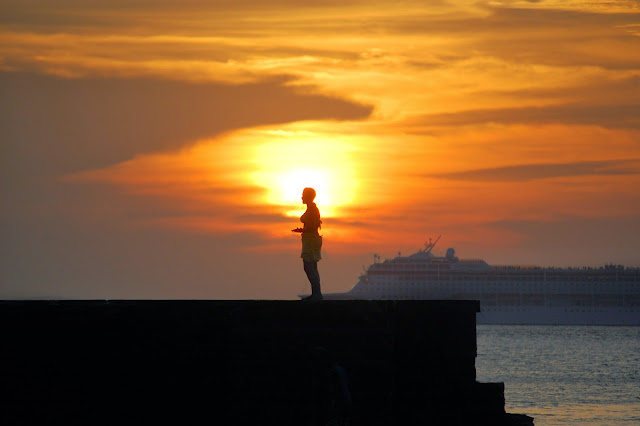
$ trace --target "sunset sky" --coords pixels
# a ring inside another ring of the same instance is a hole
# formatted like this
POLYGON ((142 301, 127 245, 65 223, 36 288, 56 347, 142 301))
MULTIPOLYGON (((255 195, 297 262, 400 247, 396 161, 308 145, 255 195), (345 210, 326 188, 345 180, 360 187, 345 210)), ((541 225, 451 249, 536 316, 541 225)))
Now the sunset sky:
POLYGON ((319 263, 323 292, 348 291, 376 253, 384 259, 417 251, 429 239, 442 235, 434 254, 453 246, 460 258, 481 258, 492 264, 533 264, 545 266, 600 266, 610 263, 640 266, 640 4, 636 1, 451 1, 137 0, 0 0, 0 162, 2 205, 0 212, 0 298, 165 299, 292 299, 310 290, 299 258, 300 236, 289 231, 300 225, 302 188, 313 185, 323 220, 323 260, 319 263))

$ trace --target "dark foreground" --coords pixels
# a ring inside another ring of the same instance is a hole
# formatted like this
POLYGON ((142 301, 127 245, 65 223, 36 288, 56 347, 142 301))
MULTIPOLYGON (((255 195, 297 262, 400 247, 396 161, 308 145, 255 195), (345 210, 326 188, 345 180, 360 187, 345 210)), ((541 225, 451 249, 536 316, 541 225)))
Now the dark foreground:
POLYGON ((0 320, 3 326, 0 360, 2 397, 0 420, 3 424, 54 423, 67 422, 91 424, 107 422, 125 423, 170 421, 182 424, 246 424, 311 425, 346 417, 351 425, 412 425, 457 424, 474 425, 532 425, 530 416, 504 414, 504 387, 502 383, 478 383, 475 379, 476 336, 475 319, 480 304, 474 301, 328 301, 312 304, 296 301, 77 301, 39 302, 0 301, 0 320), (347 378, 348 395, 345 391, 340 377, 347 378), (335 374, 342 369, 346 375, 335 374))

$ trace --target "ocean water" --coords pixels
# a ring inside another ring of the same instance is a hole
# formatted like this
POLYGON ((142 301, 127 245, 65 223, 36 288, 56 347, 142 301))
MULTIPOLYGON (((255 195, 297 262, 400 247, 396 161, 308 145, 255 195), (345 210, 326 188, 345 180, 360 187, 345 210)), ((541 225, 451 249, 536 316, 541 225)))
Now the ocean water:
POLYGON ((483 382, 505 382, 506 411, 510 413, 521 413, 534 417, 535 425, 640 425, 640 327, 586 326, 543 326, 477 325, 478 354, 476 361, 477 380, 483 382))

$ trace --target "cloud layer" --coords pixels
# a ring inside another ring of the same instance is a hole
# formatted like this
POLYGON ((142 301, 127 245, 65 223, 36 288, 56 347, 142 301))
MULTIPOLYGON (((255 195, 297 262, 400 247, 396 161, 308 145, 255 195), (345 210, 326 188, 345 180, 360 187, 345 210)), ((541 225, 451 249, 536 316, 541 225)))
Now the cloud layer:
POLYGON ((32 74, 14 73, 0 73, 0 89, 4 95, 0 101, 0 126, 3 130, 3 169, 19 173, 36 173, 51 170, 57 173, 71 172, 104 166, 127 160, 139 154, 178 148, 202 138, 241 128, 314 119, 344 120, 365 118, 372 112, 372 107, 337 98, 309 93, 287 86, 284 78, 243 85, 219 84, 208 82, 193 83, 150 79, 66 79, 32 74))
POLYGON ((595 161, 552 164, 530 164, 470 170, 445 174, 431 175, 433 177, 456 180, 465 180, 477 182, 488 182, 492 181, 505 182, 513 182, 563 177, 596 176, 640 175, 640 159, 625 159, 623 160, 595 161))

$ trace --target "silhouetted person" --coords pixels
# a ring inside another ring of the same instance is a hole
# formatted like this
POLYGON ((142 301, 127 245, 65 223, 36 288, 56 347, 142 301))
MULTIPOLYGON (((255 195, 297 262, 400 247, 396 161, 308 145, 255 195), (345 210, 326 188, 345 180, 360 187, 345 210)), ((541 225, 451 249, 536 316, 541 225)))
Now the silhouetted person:
POLYGON ((321 227, 320 211, 314 202, 316 195, 316 191, 312 188, 307 187, 303 189, 302 198, 302 203, 307 204, 307 209, 300 219, 304 226, 300 228, 293 229, 292 232, 297 232, 302 233, 302 246, 301 257, 303 261, 304 270, 308 278, 311 285, 312 294, 310 296, 303 298, 303 300, 310 301, 322 300, 320 284, 320 279, 317 264, 321 257, 322 238, 318 231, 321 227))

